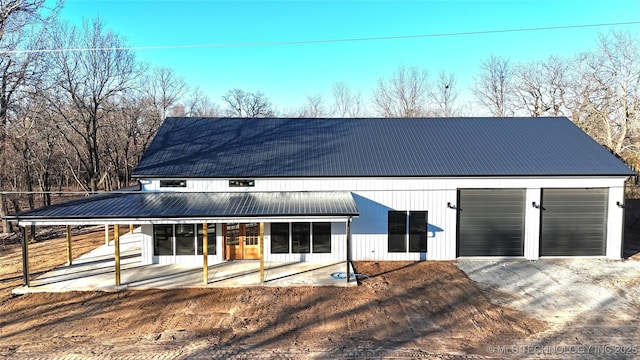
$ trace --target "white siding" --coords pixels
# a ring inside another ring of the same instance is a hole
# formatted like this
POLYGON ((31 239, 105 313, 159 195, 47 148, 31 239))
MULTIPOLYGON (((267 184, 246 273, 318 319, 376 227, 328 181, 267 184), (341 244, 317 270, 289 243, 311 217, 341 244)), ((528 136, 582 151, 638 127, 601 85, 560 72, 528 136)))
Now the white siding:
MULTIPOLYGON (((541 188, 582 188, 601 187, 610 188, 608 217, 607 258, 620 259, 621 253, 623 210, 615 204, 624 201, 624 177, 550 178, 537 177, 517 178, 495 178, 286 178, 255 179, 255 187, 239 188, 228 187, 228 179, 188 179, 186 188, 159 188, 159 180, 141 180, 143 191, 233 192, 276 191, 351 191, 361 215, 353 219, 351 230, 352 238, 352 260, 450 260, 456 258, 457 189, 504 189, 513 188, 526 189, 525 229, 525 259, 538 259, 539 252, 540 209, 533 207, 532 203, 540 204, 541 188), (427 253, 388 253, 387 248, 387 210, 428 211, 428 226, 427 253), (447 207, 448 202, 453 208, 447 207)), ((268 228, 266 223, 265 258, 272 261, 329 260, 343 260, 345 253, 344 219, 333 219, 333 252, 331 256, 324 254, 270 254, 268 228)), ((282 219, 278 221, 302 221, 299 219, 282 219)), ((223 244, 220 237, 217 244, 223 244)))
POLYGON ((616 203, 618 203, 624 206, 624 202, 625 196, 624 187, 611 187, 609 190, 608 203, 609 201, 608 210, 607 234, 606 257, 610 259, 620 259, 622 256, 623 232, 624 218, 624 209, 616 203))
POLYGON ((540 207, 541 201, 541 188, 530 188, 526 190, 525 201, 525 226, 524 255, 526 259, 537 259, 539 256, 539 244, 541 211, 540 207), (532 205, 535 201, 535 207, 532 205))

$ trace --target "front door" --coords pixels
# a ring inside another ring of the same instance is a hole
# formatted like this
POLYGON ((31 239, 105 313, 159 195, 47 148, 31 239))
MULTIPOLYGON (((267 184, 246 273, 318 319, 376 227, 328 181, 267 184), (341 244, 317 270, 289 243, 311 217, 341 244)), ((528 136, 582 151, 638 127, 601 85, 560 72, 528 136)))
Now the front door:
POLYGON ((255 259, 259 259, 259 223, 231 223, 226 225, 224 230, 225 236, 225 259, 228 260, 255 259))

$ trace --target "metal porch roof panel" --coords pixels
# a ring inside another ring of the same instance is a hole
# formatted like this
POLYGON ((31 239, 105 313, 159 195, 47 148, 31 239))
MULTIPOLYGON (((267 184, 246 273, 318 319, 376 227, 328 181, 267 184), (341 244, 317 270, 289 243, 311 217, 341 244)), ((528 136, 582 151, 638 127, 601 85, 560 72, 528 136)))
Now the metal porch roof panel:
POLYGON ((39 219, 74 219, 147 218, 205 218, 234 217, 329 216, 358 216, 358 211, 351 193, 347 192, 238 192, 216 193, 156 192, 137 192, 133 193, 102 194, 21 213, 15 217, 22 220, 39 219))
POLYGON ((231 178, 264 177, 364 177, 427 176, 572 176, 633 175, 630 169, 565 117, 551 118, 497 118, 303 119, 167 118, 157 133, 134 172, 134 177, 208 177, 231 178))

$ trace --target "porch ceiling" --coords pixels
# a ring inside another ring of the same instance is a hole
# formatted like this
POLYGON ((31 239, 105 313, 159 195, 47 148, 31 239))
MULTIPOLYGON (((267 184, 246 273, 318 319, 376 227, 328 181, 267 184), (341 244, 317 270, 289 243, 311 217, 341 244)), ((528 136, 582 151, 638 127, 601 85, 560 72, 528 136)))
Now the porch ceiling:
POLYGON ((216 222, 238 220, 269 220, 297 218, 301 219, 326 218, 342 219, 358 215, 358 210, 350 192, 227 192, 223 193, 191 192, 129 192, 101 194, 21 213, 9 218, 18 221, 21 225, 76 224, 104 224, 133 223, 140 224, 176 221, 207 222, 216 222))

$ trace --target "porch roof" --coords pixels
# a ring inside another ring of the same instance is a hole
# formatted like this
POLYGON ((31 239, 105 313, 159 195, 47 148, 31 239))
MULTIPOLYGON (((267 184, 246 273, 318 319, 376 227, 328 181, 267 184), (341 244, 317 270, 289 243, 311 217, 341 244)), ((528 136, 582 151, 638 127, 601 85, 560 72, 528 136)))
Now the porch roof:
POLYGON ((137 224, 171 222, 193 222, 200 223, 209 222, 256 221, 277 221, 277 219, 293 219, 302 220, 315 218, 330 219, 344 219, 358 215, 358 210, 350 192, 226 192, 222 193, 194 192, 138 192, 105 193, 21 213, 12 217, 22 225, 126 224, 137 224))

